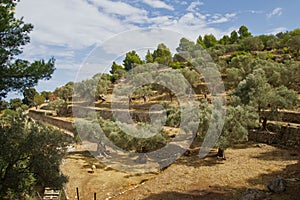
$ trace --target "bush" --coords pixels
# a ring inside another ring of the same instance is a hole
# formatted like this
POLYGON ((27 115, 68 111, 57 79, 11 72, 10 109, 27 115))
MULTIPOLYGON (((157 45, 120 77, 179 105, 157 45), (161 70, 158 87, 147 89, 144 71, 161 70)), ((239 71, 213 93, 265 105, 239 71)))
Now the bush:
POLYGON ((231 44, 229 45, 225 45, 225 53, 227 53, 225 54, 234 52, 238 51, 239 45, 235 44, 231 44))
POLYGON ((263 60, 275 60, 275 56, 273 54, 265 52, 258 52, 257 55, 257 57, 263 60))
MULTIPOLYGON (((163 147, 168 143, 168 137, 161 129, 158 133, 151 137, 147 138, 133 137, 132 135, 140 136, 141 135, 148 134, 146 133, 141 133, 138 128, 132 128, 133 125, 123 124, 122 125, 124 129, 126 129, 131 132, 131 135, 122 131, 119 126, 121 125, 116 122, 112 122, 114 121, 100 119, 99 121, 102 128, 106 136, 117 146, 125 150, 130 151, 134 151, 139 152, 143 151, 142 149, 147 152, 154 151, 163 147)), ((154 127, 150 127, 147 123, 142 126, 148 126, 147 128, 152 129, 150 128, 154 129, 154 127)), ((149 130, 150 133, 155 130, 149 130)))
POLYGON ((61 99, 57 99, 59 100, 55 100, 49 103, 49 108, 52 110, 56 111, 57 115, 60 116, 64 116, 68 114, 68 106, 66 102, 67 101, 65 101, 61 99))
POLYGON ((179 127, 180 125, 181 117, 181 113, 179 108, 176 107, 172 107, 167 110, 167 116, 166 125, 168 126, 175 127, 179 127))

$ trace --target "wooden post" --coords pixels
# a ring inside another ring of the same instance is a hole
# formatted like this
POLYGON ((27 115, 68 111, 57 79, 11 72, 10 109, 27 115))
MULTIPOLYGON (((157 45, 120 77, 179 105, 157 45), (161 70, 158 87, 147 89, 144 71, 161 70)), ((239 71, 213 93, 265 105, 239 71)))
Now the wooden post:
POLYGON ((78 187, 76 187, 77 200, 80 200, 78 187))
POLYGON ((94 194, 94 200, 98 200, 96 198, 96 191, 94 194))

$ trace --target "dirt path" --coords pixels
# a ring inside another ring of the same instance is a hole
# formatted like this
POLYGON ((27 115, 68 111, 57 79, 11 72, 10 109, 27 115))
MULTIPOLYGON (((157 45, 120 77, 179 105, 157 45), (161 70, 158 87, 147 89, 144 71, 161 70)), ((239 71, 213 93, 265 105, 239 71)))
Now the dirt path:
MULTIPOLYGON (((97 191, 97 199, 123 199, 147 199, 151 200, 166 199, 238 199, 242 192, 248 188, 252 188, 266 190, 266 183, 271 179, 279 175, 285 178, 300 178, 300 153, 299 149, 294 149, 290 150, 278 148, 264 144, 252 143, 249 143, 226 150, 227 160, 220 160, 212 156, 215 152, 213 152, 206 158, 201 160, 197 157, 196 152, 190 156, 184 156, 179 159, 172 165, 161 173, 155 174, 130 174, 114 170, 106 167, 93 158, 86 152, 79 151, 71 153, 67 158, 63 166, 63 172, 70 177, 69 183, 67 185, 67 192, 70 199, 75 199, 75 187, 79 188, 81 199, 93 199, 93 193, 97 191), (96 163, 97 168, 94 174, 88 173, 91 165, 96 163)), ((296 199, 300 193, 300 182, 294 185, 289 185, 287 190, 284 194, 276 195, 272 195, 272 199, 296 199)))

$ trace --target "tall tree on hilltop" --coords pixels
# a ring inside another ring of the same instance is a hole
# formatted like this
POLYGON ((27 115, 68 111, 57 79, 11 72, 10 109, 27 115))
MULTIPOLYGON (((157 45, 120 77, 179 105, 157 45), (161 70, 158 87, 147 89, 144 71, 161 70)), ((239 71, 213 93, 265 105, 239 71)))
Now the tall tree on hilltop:
POLYGON ((227 45, 231 43, 231 40, 229 36, 228 35, 224 35, 220 40, 219 43, 223 45, 227 45))
POLYGON ((238 34, 236 30, 233 30, 230 35, 230 40, 232 44, 236 43, 238 40, 238 34))
POLYGON ((133 51, 126 53, 125 59, 123 60, 123 64, 125 68, 126 71, 132 70, 135 65, 142 64, 143 64, 143 62, 140 58, 136 52, 136 51, 133 50, 133 51))
MULTIPOLYGON (((191 51, 194 47, 195 44, 193 44, 195 43, 185 38, 181 38, 179 44, 179 45, 176 49, 177 52, 187 51, 191 51)), ((201 37, 200 35, 199 37, 201 37)))
POLYGON ((238 32, 239 34, 239 38, 242 39, 247 38, 252 36, 247 27, 243 25, 239 28, 238 32))
POLYGON ((151 50, 148 50, 146 56, 145 57, 146 63, 153 63, 154 61, 153 57, 150 51, 151 50))
POLYGON ((209 35, 205 35, 203 41, 206 48, 209 48, 215 46, 217 44, 217 40, 214 35, 210 34, 209 35))
POLYGON ((205 46, 205 45, 203 41, 203 39, 201 35, 199 35, 197 39, 196 44, 201 46, 203 49, 205 46))
POLYGON ((123 76, 126 72, 122 65, 120 65, 115 62, 114 61, 111 67, 110 74, 111 72, 111 81, 114 82, 123 76))
POLYGON ((161 45, 160 43, 155 51, 154 49, 153 56, 154 61, 160 64, 166 65, 169 66, 171 64, 172 60, 172 55, 170 50, 165 44, 161 43, 161 45))

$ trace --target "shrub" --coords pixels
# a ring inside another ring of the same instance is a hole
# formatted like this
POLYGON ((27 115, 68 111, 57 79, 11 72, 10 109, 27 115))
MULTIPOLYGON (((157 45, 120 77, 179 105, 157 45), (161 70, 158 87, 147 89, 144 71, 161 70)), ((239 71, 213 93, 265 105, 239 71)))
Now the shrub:
POLYGON ((167 116, 166 125, 169 126, 174 127, 178 127, 180 126, 181 114, 180 109, 176 107, 172 107, 167 110, 167 116))
POLYGON ((68 114, 68 107, 67 103, 63 100, 61 99, 57 99, 59 100, 55 100, 49 103, 49 108, 52 110, 56 111, 57 115, 60 116, 64 116, 68 114))

